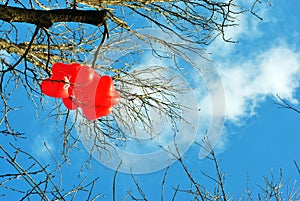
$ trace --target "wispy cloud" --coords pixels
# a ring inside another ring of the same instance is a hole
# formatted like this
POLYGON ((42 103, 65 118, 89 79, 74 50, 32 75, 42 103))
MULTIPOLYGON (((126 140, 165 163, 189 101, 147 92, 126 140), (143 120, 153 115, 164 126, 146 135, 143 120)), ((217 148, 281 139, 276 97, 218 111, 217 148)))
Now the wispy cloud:
POLYGON ((285 44, 278 44, 278 45, 270 48, 263 52, 259 52, 251 58, 239 60, 234 63, 217 63, 217 67, 225 89, 226 99, 226 119, 236 124, 242 123, 244 117, 249 118, 255 114, 255 110, 262 101, 268 96, 273 96, 278 94, 283 98, 295 103, 296 101, 294 97, 295 91, 299 87, 300 67, 300 52, 297 52, 285 44))
MULTIPOLYGON (((265 101, 267 97, 272 97, 275 99, 277 93, 281 98, 294 103, 298 103, 295 97, 297 89, 300 87, 300 52, 289 45, 278 40, 273 46, 265 50, 259 51, 251 56, 247 57, 239 58, 235 60, 229 59, 215 60, 215 64, 224 88, 225 100, 217 100, 225 102, 225 114, 224 118, 227 123, 224 128, 216 130, 210 127, 217 125, 211 123, 214 118, 221 119, 220 115, 224 115, 224 113, 213 112, 213 106, 211 96, 209 93, 198 102, 201 109, 200 135, 198 136, 197 140, 201 139, 207 130, 210 129, 213 131, 208 133, 212 146, 216 146, 219 150, 223 150, 227 147, 228 141, 228 134, 229 129, 226 125, 232 125, 238 127, 243 126, 245 122, 257 114, 259 106, 265 101)), ((207 155, 206 151, 202 149, 199 155, 200 159, 207 155)))
MULTIPOLYGON (((298 103, 295 97, 296 90, 300 87, 299 77, 300 79, 300 51, 293 44, 284 41, 289 41, 288 35, 283 35, 277 34, 272 39, 272 33, 276 31, 270 27, 279 27, 276 20, 276 16, 270 14, 267 9, 268 4, 260 10, 259 15, 264 18, 263 22, 252 16, 248 16, 244 15, 239 18, 240 27, 231 27, 225 30, 225 37, 240 41, 240 43, 234 44, 230 43, 226 43, 220 38, 214 41, 208 49, 212 54, 216 68, 222 81, 226 98, 226 112, 225 119, 230 125, 241 126, 250 118, 256 114, 260 105, 265 101, 267 97, 274 97, 277 93, 283 98, 294 103, 298 103), (262 26, 265 22, 269 22, 269 26, 268 30, 262 30, 262 26)), ((211 110, 211 99, 209 94, 205 97, 201 98, 200 103, 202 117, 207 117, 206 119, 214 115, 223 115, 221 114, 213 114, 211 110)), ((227 146, 228 128, 225 127, 219 139, 217 147, 221 149, 227 146)))
POLYGON ((31 148, 33 152, 37 157, 46 161, 48 161, 49 160, 51 156, 49 152, 54 153, 55 149, 55 147, 53 143, 53 138, 52 140, 48 132, 46 133, 41 133, 37 135, 36 136, 33 140, 31 148))

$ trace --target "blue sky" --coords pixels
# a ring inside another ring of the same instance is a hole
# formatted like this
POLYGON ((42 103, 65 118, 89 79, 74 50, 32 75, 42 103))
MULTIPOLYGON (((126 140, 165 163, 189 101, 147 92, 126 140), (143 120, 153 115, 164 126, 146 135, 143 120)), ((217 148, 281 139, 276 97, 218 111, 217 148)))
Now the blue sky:
POLYGON ((295 19, 299 16, 296 8, 300 6, 300 1, 285 2, 280 1, 272 1, 273 6, 262 11, 264 21, 258 22, 254 19, 247 19, 241 23, 240 30, 234 30, 232 34, 240 39, 237 45, 220 45, 215 53, 216 46, 211 47, 221 72, 221 78, 225 87, 227 106, 227 122, 225 128, 226 136, 224 140, 225 149, 220 155, 223 160, 224 169, 227 174, 227 180, 232 192, 238 192, 236 188, 238 183, 249 176, 249 183, 255 182, 262 182, 262 175, 269 175, 270 170, 273 169, 273 173, 278 175, 279 168, 282 167, 285 176, 295 178, 299 177, 292 161, 299 160, 298 148, 300 139, 299 132, 299 115, 290 111, 278 108, 274 103, 277 99, 273 96, 278 94, 296 105, 299 99, 299 30, 299 21, 295 19), (226 84, 230 88, 226 91, 226 84), (221 54, 217 55, 220 50, 221 54))
MULTIPOLYGON (((235 44, 227 44, 218 39, 208 47, 208 51, 212 53, 215 67, 223 84, 226 100, 226 109, 225 122, 221 138, 216 147, 217 157, 222 160, 221 164, 222 170, 226 173, 225 186, 228 193, 233 196, 235 201, 242 194, 246 186, 247 177, 249 178, 248 185, 255 197, 260 188, 256 184, 264 185, 263 176, 269 177, 271 170, 276 177, 280 174, 278 169, 282 166, 284 179, 298 180, 299 176, 293 162, 295 159, 300 165, 300 160, 298 152, 300 139, 300 115, 292 111, 278 108, 274 103, 276 99, 276 94, 299 108, 300 94, 300 31, 299 11, 300 1, 296 0, 286 2, 274 0, 271 7, 265 4, 259 13, 265 20, 259 21, 256 17, 245 15, 240 18, 240 26, 235 28, 226 30, 225 34, 240 42, 235 44)), ((35 112, 29 102, 24 98, 25 103, 18 113, 14 113, 11 117, 15 120, 14 127, 26 133, 28 139, 21 142, 12 142, 23 144, 25 149, 45 163, 54 164, 43 145, 45 141, 53 153, 58 156, 59 154, 56 147, 59 142, 54 122, 45 121, 48 110, 39 113, 39 118, 35 120, 35 112)), ((104 193, 103 200, 111 200, 111 188, 114 172, 93 159, 91 169, 86 169, 81 178, 88 175, 90 179, 100 177, 95 189, 99 193, 104 193)), ((210 174, 214 173, 212 164, 208 159, 198 160, 199 146, 192 146, 186 153, 185 162, 199 183, 210 187, 213 183, 200 174, 199 170, 203 170, 210 174)), ((164 170, 153 173, 135 176, 150 200, 160 200, 160 186, 163 178, 164 170)), ((88 155, 79 143, 82 150, 71 153, 71 163, 62 169, 64 186, 68 187, 77 182, 77 176, 80 169, 80 165, 88 155)), ((178 185, 185 190, 190 184, 178 162, 171 166, 167 177, 165 193, 165 200, 170 200, 173 194, 172 188, 178 185)), ((129 174, 118 173, 117 182, 117 201, 124 197, 128 190, 135 187, 129 174)), ((200 115, 208 118, 211 114, 209 107, 209 97, 204 96, 199 101, 199 105, 202 109, 200 115)), ((20 105, 18 96, 23 96, 16 93, 12 99, 14 105, 20 105)), ((186 200, 188 196, 184 193, 180 193, 176 200, 186 200)), ((5 138, 1 137, 1 145, 8 143, 5 138)), ((49 98, 44 100, 51 106, 53 100, 49 98)), ((7 197, 13 199, 16 194, 12 192, 7 197)), ((199 89, 195 87, 194 93, 197 94, 199 89)), ((3 166, 0 170, 6 172, 3 166)), ((136 190, 132 191, 137 194, 136 190)))

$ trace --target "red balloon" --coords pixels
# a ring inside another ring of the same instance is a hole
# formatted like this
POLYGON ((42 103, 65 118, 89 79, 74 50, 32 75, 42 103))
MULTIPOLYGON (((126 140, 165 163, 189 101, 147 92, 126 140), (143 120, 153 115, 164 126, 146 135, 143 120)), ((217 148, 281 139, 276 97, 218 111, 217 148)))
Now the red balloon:
POLYGON ((71 81, 75 84, 73 85, 82 86, 86 86, 90 84, 94 79, 94 77, 97 73, 98 76, 98 74, 93 68, 86 66, 81 66, 77 72, 72 76, 71 81))
POLYGON ((81 65, 77 63, 68 64, 64 64, 59 62, 57 63, 55 63, 52 68, 52 77, 54 76, 55 78, 56 74, 62 74, 73 84, 76 77, 76 75, 80 69, 81 65))
POLYGON ((66 79, 68 79, 71 84, 82 85, 87 85, 92 81, 94 77, 95 71, 93 68, 86 66, 81 66, 81 65, 77 63, 68 64, 58 63, 60 62, 56 63, 55 63, 52 68, 52 74, 53 72, 52 78, 56 78, 57 76, 61 76, 65 78, 66 79))
POLYGON ((116 105, 119 101, 120 97, 118 92, 114 89, 113 82, 110 76, 102 76, 98 84, 95 99, 95 105, 98 106, 111 106, 116 105))
POLYGON ((77 101, 71 97, 67 97, 69 98, 63 98, 62 100, 67 109, 71 110, 75 110, 76 109, 79 107, 79 104, 75 102, 77 101))
POLYGON ((95 98, 97 88, 100 78, 99 74, 95 71, 94 74, 93 78, 95 78, 89 84, 84 86, 75 84, 71 89, 73 91, 71 92, 74 97, 87 105, 91 105, 94 106, 94 96, 95 98))
POLYGON ((112 108, 110 107, 96 107, 86 106, 82 106, 82 110, 85 117, 89 120, 95 120, 103 116, 105 116, 109 114, 111 112, 112 108))
MULTIPOLYGON (((66 84, 68 84, 69 87, 68 88, 68 96, 72 95, 69 93, 69 89, 71 87, 70 76, 65 73, 66 72, 60 71, 58 72, 57 72, 51 76, 53 77, 49 78, 54 82, 60 82, 66 84)), ((60 87, 64 85, 62 85, 58 86, 58 85, 55 87, 60 87)), ((66 98, 64 97, 66 96, 62 97, 60 98, 66 98)))
POLYGON ((98 106, 113 106, 119 103, 120 99, 119 93, 117 91, 113 90, 111 93, 106 96, 96 96, 95 99, 95 105, 98 106))
POLYGON ((58 98, 62 98, 64 105, 70 110, 74 110, 81 106, 83 113, 87 119, 92 120, 98 119, 100 117, 108 115, 112 110, 112 106, 116 105, 120 100, 120 96, 118 92, 114 89, 113 80, 108 76, 100 76, 93 68, 86 66, 81 66, 79 63, 65 64, 58 62, 53 65, 52 70, 52 76, 42 81, 41 86, 42 93, 52 97, 58 98))
POLYGON ((53 80, 49 78, 48 78, 44 80, 43 80, 41 84, 41 89, 42 93, 43 93, 49 96, 57 98, 65 98, 69 97, 68 89, 70 85, 63 82, 53 80))
POLYGON ((112 110, 112 107, 107 107, 101 106, 103 107, 95 107, 96 114, 98 118, 103 116, 107 116, 112 110))

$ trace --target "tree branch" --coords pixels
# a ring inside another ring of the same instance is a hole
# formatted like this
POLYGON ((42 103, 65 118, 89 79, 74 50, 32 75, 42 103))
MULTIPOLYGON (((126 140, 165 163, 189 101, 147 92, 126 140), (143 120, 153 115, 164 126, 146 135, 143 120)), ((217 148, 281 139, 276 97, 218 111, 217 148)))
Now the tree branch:
POLYGON ((15 7, 0 5, 0 20, 8 22, 23 22, 28 23, 47 28, 51 27, 53 23, 58 22, 79 22, 93 25, 97 26, 101 26, 104 22, 106 20, 107 16, 106 10, 85 10, 65 9, 43 10, 27 9, 15 7))

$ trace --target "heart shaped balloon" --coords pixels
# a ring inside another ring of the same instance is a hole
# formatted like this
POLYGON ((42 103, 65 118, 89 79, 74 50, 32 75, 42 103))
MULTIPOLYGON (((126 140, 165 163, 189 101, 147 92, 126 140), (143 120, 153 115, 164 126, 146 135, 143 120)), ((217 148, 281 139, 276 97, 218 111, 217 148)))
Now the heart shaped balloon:
POLYGON ((80 69, 81 65, 77 63, 68 64, 64 64, 59 62, 57 63, 55 63, 52 68, 52 78, 56 78, 56 76, 61 74, 65 77, 71 82, 69 83, 74 83, 76 78, 76 76, 78 72, 80 69))
POLYGON ((115 89, 113 84, 113 80, 108 76, 102 76, 100 79, 100 80, 97 87, 95 99, 95 105, 98 106, 113 106, 119 103, 120 96, 118 92, 115 89))
POLYGON ((69 93, 71 94, 82 102, 88 105, 94 105, 94 98, 96 94, 96 91, 100 78, 99 74, 95 71, 93 76, 93 80, 86 85, 78 84, 76 83, 70 88, 69 93))
POLYGON ((88 120, 95 120, 100 117, 108 115, 112 110, 113 106, 119 103, 120 99, 119 93, 115 90, 112 78, 108 76, 100 76, 93 68, 86 66, 82 66, 78 63, 66 64, 58 62, 53 65, 52 70, 52 76, 42 81, 41 86, 41 92, 49 96, 57 98, 61 98, 66 108, 70 110, 74 110, 81 106, 83 113, 88 120))
POLYGON ((84 106, 80 107, 82 108, 83 113, 88 120, 95 120, 103 116, 105 116, 109 114, 112 110, 112 107, 103 107, 105 106, 100 107, 84 106))
POLYGON ((49 96, 57 98, 65 98, 69 97, 68 88, 71 86, 67 83, 66 83, 62 80, 53 80, 49 78, 48 78, 44 80, 43 80, 41 84, 41 89, 42 93, 43 93, 49 96))

